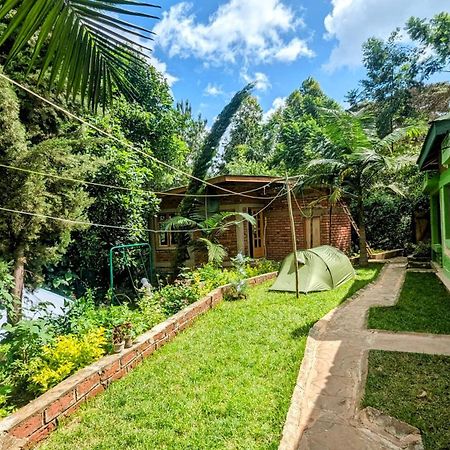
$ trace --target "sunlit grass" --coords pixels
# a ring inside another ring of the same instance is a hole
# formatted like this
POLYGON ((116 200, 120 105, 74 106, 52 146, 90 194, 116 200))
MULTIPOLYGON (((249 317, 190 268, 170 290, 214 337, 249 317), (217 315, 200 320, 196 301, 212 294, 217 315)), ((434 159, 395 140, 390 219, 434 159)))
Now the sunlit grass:
POLYGON ((450 357, 410 353, 371 351, 369 357, 369 369, 363 405, 374 407, 398 419, 417 427, 421 430, 426 450, 444 450, 450 448, 450 357))
POLYGON ((429 333, 450 334, 450 295, 443 284, 440 281, 434 273, 426 273, 408 272, 400 296, 398 303, 393 307, 371 308, 368 322, 369 328, 396 331, 427 332, 429 333))
POLYGON ((223 303, 198 320, 194 325, 156 353, 125 378, 113 384, 106 392, 87 404, 54 433, 41 449, 67 450, 80 449, 114 450, 199 449, 277 449, 304 350, 308 331, 315 322, 357 290, 375 278, 381 266, 376 266, 358 270, 358 278, 333 291, 303 295, 297 300, 292 293, 268 292, 269 283, 250 289, 248 300, 223 303))

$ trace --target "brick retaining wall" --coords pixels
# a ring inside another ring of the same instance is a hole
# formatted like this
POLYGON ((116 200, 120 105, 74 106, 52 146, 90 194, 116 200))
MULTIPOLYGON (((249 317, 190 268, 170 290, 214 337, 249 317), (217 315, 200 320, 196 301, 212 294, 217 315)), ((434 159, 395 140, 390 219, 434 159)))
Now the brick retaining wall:
MULTIPOLYGON (((136 367, 140 362, 172 339, 181 331, 192 324, 196 318, 221 302, 230 285, 226 285, 218 288, 137 338, 136 343, 131 347, 118 354, 109 355, 82 369, 13 414, 0 421, 0 450, 17 450, 25 448, 29 448, 44 438, 57 427, 59 419, 70 415, 83 403, 88 399, 104 391, 112 382, 121 378, 136 367)), ((259 284, 275 277, 277 273, 273 272, 248 279, 250 285, 259 284)))

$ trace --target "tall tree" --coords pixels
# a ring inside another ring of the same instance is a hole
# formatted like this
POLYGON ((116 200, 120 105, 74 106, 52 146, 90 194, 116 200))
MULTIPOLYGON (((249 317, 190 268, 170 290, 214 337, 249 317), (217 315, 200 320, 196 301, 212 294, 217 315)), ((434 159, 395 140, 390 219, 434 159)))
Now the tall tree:
POLYGON ((377 129, 381 138, 393 132, 395 128, 404 124, 404 120, 409 117, 414 117, 415 113, 412 107, 412 88, 416 88, 421 85, 418 68, 419 53, 416 48, 402 43, 400 30, 395 30, 386 41, 376 38, 370 38, 363 46, 363 62, 367 72, 367 78, 361 81, 361 98, 375 102, 377 118, 377 129))
POLYGON ((49 139, 35 146, 27 144, 25 128, 20 121, 18 99, 9 83, 0 78, 0 161, 3 166, 0 170, 0 204, 1 208, 0 231, 0 254, 2 259, 13 262, 14 280, 13 295, 14 303, 8 318, 12 322, 18 321, 21 316, 22 295, 26 273, 30 282, 38 279, 46 264, 57 261, 65 250, 70 241, 71 233, 78 226, 72 222, 49 220, 43 216, 54 216, 72 220, 85 220, 84 212, 90 201, 88 196, 78 184, 46 176, 80 177, 92 167, 92 158, 79 155, 73 149, 80 145, 78 135, 70 139, 49 139), (13 170, 7 166, 23 168, 44 174, 13 170), (38 216, 28 215, 27 211, 38 216))
POLYGON ((412 17, 408 20, 406 27, 409 35, 419 46, 419 50, 421 57, 419 62, 422 75, 424 79, 428 78, 435 73, 444 71, 449 72, 450 56, 450 13, 446 12, 442 12, 429 20, 412 17))
MULTIPOLYGON (((345 198, 354 202, 356 208, 359 233, 360 265, 365 266, 368 262, 366 231, 366 214, 364 202, 369 194, 380 185, 380 177, 390 162, 390 157, 386 155, 385 149, 390 147, 391 143, 414 135, 418 132, 415 127, 397 131, 387 136, 383 139, 379 139, 374 132, 373 127, 365 117, 357 116, 347 112, 331 111, 327 114, 324 126, 324 140, 321 147, 322 157, 311 161, 307 167, 307 174, 303 181, 304 185, 321 185, 330 188, 330 200, 335 203, 345 198)), ((395 189, 395 185, 390 185, 391 189, 395 189)))
MULTIPOLYGON (((230 125, 234 115, 239 109, 241 105, 250 94, 254 84, 249 84, 243 89, 235 94, 231 101, 222 111, 217 118, 203 144, 200 152, 194 164, 191 178, 186 191, 189 196, 184 197, 179 208, 179 216, 190 218, 195 212, 198 202, 193 195, 201 193, 205 191, 205 186, 202 180, 205 180, 224 134, 230 125)), ((188 233, 180 233, 178 236, 177 249, 175 260, 175 271, 178 271, 189 257, 188 250, 189 241, 190 239, 188 233)))
POLYGON ((302 83, 301 87, 293 92, 288 98, 285 106, 279 115, 278 137, 273 158, 272 167, 284 167, 288 172, 296 174, 303 165, 318 156, 317 149, 323 137, 322 111, 326 109, 339 110, 338 104, 324 94, 316 80, 309 78, 302 83))
POLYGON ((230 131, 229 138, 224 148, 224 156, 223 154, 224 166, 221 172, 226 172, 226 164, 229 163, 238 156, 238 153, 244 152, 244 157, 250 161, 259 161, 263 155, 263 148, 262 144, 263 138, 263 111, 257 99, 253 96, 249 96, 243 102, 241 106, 233 118, 230 127, 230 131))

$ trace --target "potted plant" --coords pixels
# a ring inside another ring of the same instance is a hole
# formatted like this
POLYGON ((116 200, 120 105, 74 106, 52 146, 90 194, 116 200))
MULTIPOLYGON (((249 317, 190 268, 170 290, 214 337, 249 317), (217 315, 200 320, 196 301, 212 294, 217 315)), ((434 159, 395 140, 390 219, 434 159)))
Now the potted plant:
POLYGON ((115 353, 119 353, 124 350, 125 342, 124 329, 123 324, 118 325, 114 326, 112 333, 113 348, 115 353))
POLYGON ((133 327, 131 322, 127 322, 123 324, 123 329, 125 344, 125 348, 130 348, 133 344, 134 335, 133 332, 133 327))

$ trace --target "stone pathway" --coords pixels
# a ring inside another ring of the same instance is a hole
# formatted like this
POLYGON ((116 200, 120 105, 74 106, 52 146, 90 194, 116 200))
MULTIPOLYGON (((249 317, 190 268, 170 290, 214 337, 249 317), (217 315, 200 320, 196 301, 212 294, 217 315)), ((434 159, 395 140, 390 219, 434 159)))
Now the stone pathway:
POLYGON ((315 325, 309 335, 304 357, 284 429, 279 450, 375 450, 409 448, 420 449, 422 444, 397 440, 387 433, 381 433, 362 423, 358 407, 363 394, 367 369, 367 356, 370 349, 450 355, 450 336, 443 336, 412 333, 391 333, 365 329, 369 308, 376 306, 392 306, 397 302, 406 272, 406 260, 399 258, 385 265, 377 281, 358 292, 357 296, 340 307, 332 311, 315 325))

